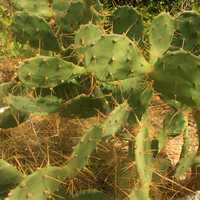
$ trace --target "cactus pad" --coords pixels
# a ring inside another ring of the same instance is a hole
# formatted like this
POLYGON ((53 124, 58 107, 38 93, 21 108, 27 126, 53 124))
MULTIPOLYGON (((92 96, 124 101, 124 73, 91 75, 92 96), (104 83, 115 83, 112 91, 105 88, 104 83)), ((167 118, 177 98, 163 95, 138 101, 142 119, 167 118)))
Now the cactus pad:
POLYGON ((135 44, 125 36, 117 35, 104 35, 95 44, 90 46, 83 54, 85 66, 88 70, 96 75, 99 80, 104 81, 111 81, 123 79, 127 78, 129 76, 138 74, 142 73, 148 69, 148 64, 139 50, 135 44))
POLYGON ((95 20, 93 21, 98 20, 99 16, 95 13, 97 12, 93 12, 91 4, 88 4, 88 2, 92 2, 92 1, 78 0, 74 0, 76 1, 71 1, 71 2, 68 8, 67 12, 59 17, 57 17, 57 24, 61 32, 72 33, 77 30, 80 26, 82 24, 86 24, 90 21, 95 20))
POLYGON ((43 17, 51 17, 52 15, 52 13, 48 3, 48 0, 36 0, 32 1, 20 0, 11 0, 11 2, 12 6, 19 10, 29 12, 29 13, 36 14, 43 17))
POLYGON ((68 81, 77 76, 85 72, 84 68, 79 67, 73 64, 74 63, 67 62, 57 57, 53 57, 37 56, 39 57, 32 58, 28 60, 21 64, 18 71, 18 76, 21 81, 27 86, 29 87, 42 88, 52 88, 66 81, 68 81))
POLYGON ((197 55, 200 55, 199 46, 200 48, 200 14, 196 12, 190 11, 185 11, 187 12, 183 12, 180 16, 177 17, 176 21, 176 25, 177 31, 176 29, 177 34, 174 37, 172 45, 178 48, 182 48, 193 53, 197 55))
POLYGON ((156 16, 152 22, 149 33, 150 45, 151 43, 150 56, 151 62, 154 63, 158 57, 159 57, 166 51, 167 51, 170 46, 175 30, 175 21, 169 14, 165 13, 161 13, 160 15, 156 16))
MULTIPOLYGON (((144 200, 149 199, 149 194, 150 186, 152 178, 152 162, 151 145, 149 136, 148 129, 144 127, 141 127, 141 129, 137 136, 136 137, 136 144, 135 142, 136 147, 135 151, 135 155, 137 170, 139 177, 140 186, 139 188, 137 187, 132 191, 130 199, 133 200, 144 200)), ((140 125, 143 126, 143 125, 144 124, 140 125)))
POLYGON ((199 92, 200 88, 200 84, 199 80, 200 72, 199 68, 200 64, 200 58, 182 50, 181 51, 171 52, 168 53, 158 60, 155 65, 155 68, 151 75, 154 81, 154 85, 155 89, 159 92, 165 97, 179 101, 184 104, 193 107, 200 106, 200 96, 199 92))
POLYGON ((5 161, 4 160, 0 160, 0 175, 1 179, 0 184, 0 198, 1 196, 5 197, 8 193, 10 189, 11 189, 21 182, 23 178, 23 175, 14 167, 5 161))
POLYGON ((9 193, 8 198, 10 200, 33 200, 31 199, 44 200, 51 199, 54 195, 54 191, 58 190, 61 182, 66 175, 67 173, 63 168, 55 167, 45 167, 47 168, 40 169, 36 171, 32 174, 28 176, 13 190, 9 193))
POLYGON ((26 97, 9 95, 9 96, 7 99, 8 104, 22 112, 31 113, 37 115, 46 115, 50 113, 58 112, 61 106, 61 102, 63 101, 54 96, 50 96, 40 97, 33 99, 26 97))
POLYGON ((29 43, 32 47, 36 48, 40 48, 46 50, 57 51, 60 49, 59 44, 57 40, 48 23, 41 17, 31 14, 29 14, 25 12, 18 12, 14 15, 11 26, 11 30, 15 39, 19 42, 23 44, 29 43))
POLYGON ((128 119, 129 115, 131 111, 131 110, 126 100, 125 102, 119 105, 111 112, 109 116, 104 122, 101 127, 103 128, 102 138, 103 137, 108 137, 113 136, 120 131, 121 131, 121 127, 122 128, 125 126, 128 119))
POLYGON ((91 45, 95 43, 96 41, 100 39, 103 34, 103 30, 99 27, 93 24, 90 23, 86 25, 81 25, 79 30, 75 33, 75 46, 81 47, 91 45))
POLYGON ((127 35, 130 39, 138 41, 142 39, 143 37, 143 32, 144 30, 142 17, 137 11, 137 10, 132 7, 128 6, 124 6, 117 8, 114 12, 112 16, 113 28, 113 32, 119 34, 126 33, 127 35))

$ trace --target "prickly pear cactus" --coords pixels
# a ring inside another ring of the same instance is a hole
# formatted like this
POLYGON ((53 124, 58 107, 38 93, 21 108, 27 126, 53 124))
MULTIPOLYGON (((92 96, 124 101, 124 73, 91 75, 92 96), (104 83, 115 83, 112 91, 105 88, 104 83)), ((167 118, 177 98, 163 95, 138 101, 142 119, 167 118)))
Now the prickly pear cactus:
POLYGON ((59 51, 60 47, 58 41, 56 37, 51 29, 50 25, 45 21, 45 19, 39 16, 32 14, 31 14, 24 12, 17 12, 14 16, 12 20, 11 29, 13 35, 16 40, 17 41, 23 44, 29 43, 32 47, 36 48, 40 48, 46 50, 55 51, 59 51))
POLYGON ((70 1, 57 0, 53 0, 53 1, 51 5, 54 13, 57 17, 61 15, 67 11, 70 5, 70 1))
POLYGON ((2 198, 6 196, 8 194, 9 190, 16 186, 18 184, 23 180, 23 174, 20 172, 14 167, 5 161, 4 160, 0 160, 0 175, 1 179, 0 184, 0 199, 2 196, 2 198))
POLYGON ((175 20, 167 13, 162 13, 160 14, 154 18, 151 24, 149 32, 149 39, 151 47, 150 48, 150 57, 151 63, 153 63, 164 53, 168 50, 171 44, 175 30, 175 20))
MULTIPOLYGON (((57 198, 57 194, 60 188, 60 183, 69 178, 74 178, 88 163, 90 156, 100 141, 116 135, 122 128, 142 120, 152 97, 154 88, 166 99, 174 100, 193 108, 198 108, 200 104, 200 85, 199 81, 200 73, 200 58, 197 50, 199 45, 199 14, 192 12, 185 12, 175 18, 166 13, 162 13, 154 18, 147 33, 150 46, 148 50, 140 49, 139 45, 144 36, 144 28, 141 15, 133 8, 127 6, 116 8, 111 19, 113 30, 108 29, 104 30, 101 28, 109 28, 103 19, 102 6, 99 0, 78 0, 64 1, 60 0, 27 2, 23 0, 12 0, 15 5, 21 12, 14 13, 11 28, 14 38, 22 44, 28 44, 32 47, 37 48, 41 55, 29 59, 20 64, 17 72, 17 76, 13 82, 0 84, 0 91, 2 108, 0 112, 0 128, 12 128, 25 121, 30 114, 47 114, 58 111, 62 117, 90 117, 103 112, 106 119, 102 123, 98 123, 86 132, 75 147, 69 161, 61 167, 48 166, 29 175, 13 190, 9 194, 7 200, 45 200, 57 198)), ((167 136, 174 136, 184 131, 184 143, 180 161, 176 168, 174 177, 178 178, 183 174, 194 164, 199 162, 199 158, 195 153, 188 151, 190 144, 183 115, 176 110, 178 114, 174 117, 172 113, 164 123, 164 130, 160 135, 154 148, 145 123, 141 122, 140 130, 134 142, 135 148, 133 160, 136 165, 138 180, 129 198, 135 200, 147 200, 149 196, 153 170, 153 157, 157 158, 165 144, 167 136), (152 151, 157 152, 152 156, 152 151)), ((68 198, 79 200, 88 199, 107 199, 103 193, 96 191, 87 191, 68 198)), ((165 162, 157 162, 160 168, 166 168, 165 162)))
POLYGON ((17 187, 8 194, 8 198, 11 200, 20 200, 18 199, 24 200, 31 199, 35 198, 39 200, 46 200, 50 198, 53 198, 54 194, 54 190, 55 191, 59 189, 60 181, 64 178, 67 173, 62 168, 56 167, 45 167, 47 168, 40 169, 25 178, 24 179, 17 187))
POLYGON ((200 14, 196 12, 192 11, 188 11, 181 13, 176 19, 176 33, 173 39, 172 46, 177 49, 178 48, 182 48, 187 51, 189 51, 197 55, 200 55, 199 46, 200 48, 200 14))
POLYGON ((130 40, 125 36, 117 35, 103 35, 100 40, 99 40, 88 48, 86 50, 83 54, 84 61, 84 65, 89 72, 94 73, 97 78, 102 81, 109 81, 120 80, 125 79, 133 74, 133 76, 137 74, 141 74, 148 70, 149 66, 142 54, 137 47, 135 43, 130 40))
POLYGON ((52 88, 60 84, 70 80, 73 78, 82 74, 85 72, 85 68, 79 67, 70 62, 65 61, 60 58, 56 57, 46 56, 38 56, 33 58, 32 58, 24 62, 19 66, 18 75, 19 79, 27 86, 29 87, 40 88, 52 88))
POLYGON ((199 80, 199 76, 200 72, 199 70, 200 62, 200 58, 190 53, 183 50, 173 52, 169 52, 162 57, 155 63, 155 67, 153 72, 152 72, 151 76, 154 81, 154 85, 155 89, 168 98, 177 100, 186 105, 192 107, 200 107, 199 80))
POLYGON ((111 19, 111 20, 113 27, 113 32, 118 34, 122 34, 125 33, 130 39, 138 41, 143 39, 143 33, 144 29, 142 16, 140 15, 136 9, 130 6, 121 6, 123 7, 118 7, 113 13, 111 19))
POLYGON ((65 14, 61 16, 56 18, 56 22, 58 27, 61 32, 69 33, 73 33, 75 31, 79 28, 81 24, 86 24, 90 21, 97 21, 101 19, 100 15, 98 15, 98 13, 95 8, 101 7, 101 3, 100 5, 95 7, 96 4, 94 3, 99 3, 96 1, 96 2, 94 0, 92 5, 92 1, 80 0, 74 0, 76 1, 71 1, 70 5, 68 7, 67 13, 66 11, 65 14))
POLYGON ((139 177, 139 182, 140 184, 138 188, 136 187, 133 191, 130 197, 131 200, 145 200, 149 199, 150 183, 151 185, 152 175, 152 161, 151 146, 149 136, 148 129, 144 127, 141 127, 141 129, 137 136, 136 137, 136 144, 135 155, 137 170, 139 177))
POLYGON ((83 47, 95 44, 95 42, 99 40, 104 33, 104 30, 100 27, 91 23, 85 25, 81 25, 79 29, 77 30, 75 34, 75 38, 74 42, 75 48, 80 47, 78 48, 83 47))
POLYGON ((109 116, 104 122, 101 127, 102 127, 103 130, 102 137, 109 137, 113 136, 118 132, 122 129, 121 128, 125 126, 131 111, 131 109, 127 102, 125 100, 125 102, 119 105, 111 112, 109 116))
POLYGON ((191 150, 191 141, 188 129, 188 120, 185 116, 185 121, 186 121, 184 130, 183 134, 183 138, 184 142, 183 141, 182 149, 179 161, 176 168, 174 176, 178 179, 182 178, 185 174, 192 166, 195 162, 195 159, 196 153, 191 150))
POLYGON ((52 16, 52 13, 49 5, 48 0, 38 0, 34 1, 18 0, 11 0, 11 5, 16 9, 22 11, 28 12, 34 14, 36 14, 43 17, 47 17, 48 18, 52 16))
POLYGON ((7 103, 14 108, 19 110, 22 112, 30 113, 40 115, 46 115, 52 113, 59 112, 61 106, 62 100, 54 96, 50 96, 40 97, 32 99, 27 97, 17 96, 9 95, 9 96, 7 99, 7 103))

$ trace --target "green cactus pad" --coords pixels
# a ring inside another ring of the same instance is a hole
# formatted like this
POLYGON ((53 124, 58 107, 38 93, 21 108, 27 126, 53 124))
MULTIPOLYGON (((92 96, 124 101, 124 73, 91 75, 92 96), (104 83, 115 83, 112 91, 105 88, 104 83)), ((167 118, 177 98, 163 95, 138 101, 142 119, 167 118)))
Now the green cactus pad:
POLYGON ((187 11, 180 14, 181 15, 176 18, 176 23, 177 33, 174 37, 172 44, 174 47, 178 48, 182 48, 193 53, 197 55, 200 55, 200 50, 199 52, 200 46, 200 14, 196 12, 191 11, 187 11))
POLYGON ((47 168, 40 169, 36 171, 32 174, 28 176, 13 190, 9 193, 9 200, 30 200, 34 199, 41 200, 46 200, 52 198, 54 195, 54 191, 58 190, 61 182, 67 174, 67 173, 63 168, 55 167, 45 167, 47 168))
POLYGON ((151 74, 151 76, 154 81, 154 85, 155 89, 159 92, 165 97, 169 99, 174 99, 188 106, 195 107, 200 107, 200 92, 199 94, 200 86, 199 78, 200 76, 200 72, 199 68, 200 64, 200 58, 182 50, 180 51, 170 52, 165 55, 156 62, 154 70, 151 74))
POLYGON ((67 12, 65 12, 65 14, 59 17, 57 17, 56 22, 60 31, 63 32, 72 33, 79 28, 79 25, 83 23, 81 22, 85 21, 86 24, 89 20, 84 17, 86 14, 86 10, 87 10, 86 6, 84 2, 80 0, 78 0, 73 2, 72 2, 68 8, 67 12))
POLYGON ((84 73, 86 69, 77 66, 70 62, 67 62, 57 57, 52 57, 38 56, 25 61, 25 62, 20 65, 18 72, 18 76, 21 81, 27 86, 29 87, 42 88, 52 88, 66 81, 68 81, 77 76, 84 73))
POLYGON ((57 40, 48 23, 41 17, 31 14, 29 14, 25 12, 17 12, 12 19, 11 30, 15 39, 19 42, 23 44, 29 43, 32 47, 36 48, 40 48, 46 50, 56 51, 60 50, 59 44, 57 40))
POLYGON ((90 154, 96 149, 98 141, 99 143, 102 137, 102 130, 101 126, 97 125, 95 125, 82 137, 79 144, 75 147, 71 157, 71 159, 67 165, 65 167, 71 171, 71 176, 73 176, 77 174, 88 162, 90 154))
POLYGON ((0 128, 5 129, 17 127, 17 126, 27 120, 29 116, 27 113, 21 112, 12 108, 11 108, 7 106, 4 106, 0 108, 0 128))
POLYGON ((57 98, 58 97, 53 96, 39 97, 35 99, 32 99, 28 97, 18 96, 9 95, 9 96, 7 99, 7 103, 16 109, 22 112, 31 113, 37 115, 46 115, 50 113, 54 113, 59 111, 61 106, 62 100, 57 98))
POLYGON ((14 167, 5 161, 4 160, 0 160, 0 175, 1 179, 0 184, 0 196, 1 196, 5 197, 11 189, 21 182, 23 178, 23 175, 14 167))
MULTIPOLYGON (((151 142, 149 136, 149 130, 146 128, 141 128, 140 132, 137 134, 135 143, 136 147, 135 152, 135 156, 137 168, 138 173, 140 178, 141 184, 145 186, 146 184, 148 187, 148 183, 150 184, 152 176, 152 161, 151 146, 151 142)), ((141 126, 143 126, 142 124, 141 126)))
POLYGON ((174 111, 176 112, 171 112, 167 114, 163 122, 163 126, 165 132, 168 136, 172 136, 172 137, 180 135, 184 130, 186 126, 186 123, 185 118, 182 112, 174 111))
POLYGON ((103 98, 99 98, 92 96, 88 96, 83 94, 71 99, 62 105, 61 116, 64 117, 74 117, 85 118, 94 116, 98 114, 98 112, 102 112, 105 113, 106 109, 105 101, 103 98))
POLYGON ((150 57, 151 63, 153 63, 169 48, 172 41, 173 36, 175 31, 175 21, 169 14, 165 13, 161 13, 161 14, 155 17, 152 22, 151 25, 149 32, 149 38, 151 46, 150 53, 150 57))
POLYGON ((187 154, 187 156, 185 156, 179 160, 179 162, 175 172, 175 175, 174 175, 176 179, 180 179, 183 175, 184 176, 187 171, 191 168, 194 163, 195 153, 189 153, 191 154, 187 154))
POLYGON ((110 81, 126 79, 129 76, 133 75, 140 74, 149 70, 149 66, 141 53, 135 44, 125 36, 117 35, 104 35, 95 44, 90 46, 83 54, 85 66, 88 70, 96 75, 99 80, 104 81, 110 81))
POLYGON ((48 17, 48 18, 52 16, 52 13, 50 8, 48 4, 48 0, 36 0, 32 1, 22 0, 11 0, 11 2, 12 6, 21 11, 25 11, 33 14, 37 14, 38 16, 47 17, 48 17))
POLYGON ((195 160, 196 153, 192 151, 191 147, 192 145, 189 132, 188 125, 188 120, 185 115, 185 128, 183 134, 183 143, 180 158, 176 168, 174 176, 178 179, 185 175, 186 172, 191 168, 194 163, 194 158, 195 160))
POLYGON ((108 137, 113 136, 117 133, 125 126, 128 119, 129 115, 131 111, 131 110, 126 100, 125 102, 117 106, 109 115, 109 116, 104 122, 101 127, 103 128, 102 138, 103 137, 108 137))
POLYGON ((136 144, 135 151, 135 158, 136 162, 137 170, 139 177, 140 187, 137 187, 132 191, 130 199, 133 200, 145 200, 149 199, 149 194, 150 186, 152 178, 152 161, 151 144, 149 136, 148 129, 144 127, 143 128, 144 124, 142 124, 141 127, 140 132, 137 134, 136 139, 135 146, 136 144))
POLYGON ((78 193, 74 196, 73 200, 108 200, 108 198, 106 194, 97 190, 91 189, 89 190, 84 190, 78 193))
POLYGON ((80 47, 91 45, 95 43, 96 41, 100 39, 103 34, 103 30, 99 27, 93 24, 89 23, 90 24, 82 25, 81 25, 79 30, 75 33, 75 43, 74 41, 75 46, 80 47))
POLYGON ((113 13, 112 17, 111 18, 113 25, 113 32, 119 34, 126 33, 126 34, 130 39, 138 41, 142 39, 143 37, 143 33, 144 29, 142 16, 139 14, 137 10, 132 7, 128 6, 121 6, 123 7, 118 7, 113 13))
POLYGON ((61 0, 53 0, 52 5, 53 12, 55 13, 57 17, 60 15, 61 15, 66 12, 67 12, 68 9, 70 5, 70 2, 69 1, 61 0))
MULTIPOLYGON (((88 4, 89 0, 88 2, 83 0, 74 0, 76 1, 72 1, 69 6, 67 12, 64 14, 60 16, 56 19, 58 27, 61 32, 73 33, 75 31, 79 28, 81 24, 86 24, 90 21, 94 21, 98 20, 99 17, 98 14, 91 9, 92 8, 92 4, 88 4)), ((90 2, 92 3, 91 0, 90 2)))

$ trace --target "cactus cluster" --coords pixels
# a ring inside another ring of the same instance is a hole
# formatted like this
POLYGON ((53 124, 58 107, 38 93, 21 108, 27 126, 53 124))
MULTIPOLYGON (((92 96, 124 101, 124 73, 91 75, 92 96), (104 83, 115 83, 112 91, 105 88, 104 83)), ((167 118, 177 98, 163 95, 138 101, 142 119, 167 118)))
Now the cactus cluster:
MULTIPOLYGON (((25 60, 18 66, 16 77, 10 82, 0 84, 0 103, 1 107, 0 116, 0 128, 12 128, 27 120, 30 114, 43 114, 58 113, 62 117, 72 117, 86 118, 101 114, 108 117, 101 123, 95 125, 85 133, 75 148, 68 162, 61 167, 47 166, 25 177, 3 161, 0 165, 0 173, 8 173, 9 181, 4 175, 0 185, 0 198, 7 200, 38 200, 57 199, 61 181, 75 177, 88 163, 89 157, 102 139, 108 139, 120 131, 123 126, 140 126, 140 130, 133 141, 132 158, 137 170, 137 181, 129 197, 135 200, 147 200, 151 194, 151 182, 154 178, 153 173, 155 164, 159 163, 159 170, 165 169, 166 159, 162 162, 156 162, 167 137, 175 136, 182 133, 185 137, 180 161, 175 170, 174 176, 178 178, 193 165, 199 162, 198 153, 188 151, 190 144, 187 126, 188 122, 183 113, 183 105, 197 111, 200 106, 200 78, 199 36, 200 14, 191 11, 182 13, 175 18, 166 13, 162 13, 153 19, 149 27, 144 26, 142 17, 134 8, 127 6, 119 7, 107 15, 101 4, 98 0, 72 0, 68 1, 56 0, 49 1, 45 0, 38 1, 10 0, 14 10, 10 30, 15 40, 23 45, 28 43, 32 48, 39 49, 39 55, 25 60), (154 142, 151 138, 145 122, 149 104, 154 91, 159 92, 162 98, 167 102, 177 100, 181 106, 177 109, 164 120, 163 129, 154 142), (144 39, 150 44, 144 55, 144 45, 140 45, 144 39), (14 187, 13 183, 18 186, 9 192, 14 187), (159 145, 154 146, 155 141, 159 145)), ((81 200, 86 199, 108 199, 104 193, 94 190, 87 190, 67 199, 81 200)))

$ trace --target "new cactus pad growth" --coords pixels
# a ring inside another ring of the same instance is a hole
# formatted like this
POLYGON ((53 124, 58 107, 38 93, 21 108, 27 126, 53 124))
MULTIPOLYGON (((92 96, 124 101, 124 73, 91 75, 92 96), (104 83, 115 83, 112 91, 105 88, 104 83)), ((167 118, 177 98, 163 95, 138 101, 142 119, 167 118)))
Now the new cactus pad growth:
POLYGON ((103 29, 100 28, 102 27, 99 27, 91 23, 85 25, 81 25, 79 30, 75 33, 75 38, 74 45, 75 43, 75 48, 80 47, 78 48, 83 47, 95 44, 95 42, 99 40, 104 33, 103 29))

